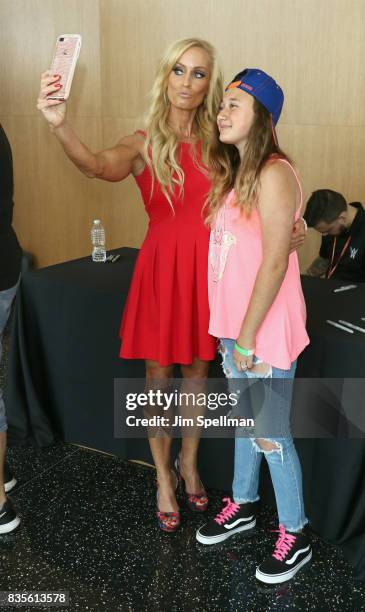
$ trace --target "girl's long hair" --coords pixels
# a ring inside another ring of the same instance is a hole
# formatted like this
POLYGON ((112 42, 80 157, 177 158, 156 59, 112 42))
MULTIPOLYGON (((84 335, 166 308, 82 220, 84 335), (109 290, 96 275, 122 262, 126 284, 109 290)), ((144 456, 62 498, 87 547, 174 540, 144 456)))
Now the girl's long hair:
POLYGON ((179 186, 182 192, 184 183, 184 173, 177 157, 178 139, 169 122, 169 103, 167 92, 169 76, 174 66, 184 52, 193 47, 203 48, 209 56, 210 79, 208 91, 203 102, 197 110, 195 117, 195 127, 194 132, 202 146, 202 157, 203 163, 207 164, 208 150, 212 137, 219 105, 221 101, 223 89, 222 75, 217 62, 215 49, 210 43, 198 38, 181 39, 172 44, 166 51, 159 64, 154 84, 150 93, 150 108, 145 120, 146 133, 145 148, 145 159, 151 173, 154 182, 156 178, 164 194, 173 208, 171 197, 175 187, 179 186))
POLYGON ((263 105, 254 98, 254 120, 248 135, 247 141, 242 161, 236 146, 221 143, 219 139, 219 132, 216 125, 212 145, 209 150, 208 163, 211 172, 212 184, 206 203, 206 223, 211 224, 229 192, 234 188, 235 194, 235 202, 248 216, 257 203, 260 185, 260 173, 270 157, 274 155, 290 161, 288 157, 278 146, 274 132, 270 114, 263 105))

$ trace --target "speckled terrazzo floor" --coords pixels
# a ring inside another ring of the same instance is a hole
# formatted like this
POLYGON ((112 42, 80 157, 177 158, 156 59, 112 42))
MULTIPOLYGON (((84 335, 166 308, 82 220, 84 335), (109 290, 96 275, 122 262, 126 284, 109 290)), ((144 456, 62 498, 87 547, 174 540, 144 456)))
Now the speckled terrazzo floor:
MULTIPOLYGON (((163 612, 305 610, 322 611, 348 610, 354 612, 365 610, 365 585, 354 581, 351 568, 344 560, 339 549, 328 546, 314 537, 315 556, 312 565, 291 582, 276 589, 264 590, 253 577, 256 563, 269 553, 274 536, 267 530, 275 528, 274 516, 266 507, 262 509, 257 535, 249 541, 237 536, 219 547, 203 547, 195 542, 195 531, 203 519, 183 508, 181 529, 175 534, 160 533, 155 526, 153 490, 155 472, 150 468, 125 462, 119 459, 71 446, 57 446, 48 449, 10 448, 7 456, 20 482, 11 496, 21 511, 23 522, 17 531, 0 538, 1 590, 68 590, 70 594, 70 610, 144 611, 163 612)), ((209 513, 214 513, 220 505, 220 494, 214 492, 209 513)))
MULTIPOLYGON (((47 608, 51 610, 126 612, 224 612, 306 611, 325 612, 345 611, 358 612, 365 610, 365 583, 355 582, 351 568, 344 559, 340 550, 313 537, 314 555, 312 564, 292 581, 277 588, 265 589, 254 579, 255 566, 271 551, 276 535, 269 532, 276 527, 272 510, 262 507, 256 536, 247 540, 238 535, 220 546, 203 547, 195 541, 195 530, 205 520, 182 507, 182 526, 176 534, 164 534, 155 525, 154 471, 150 468, 70 445, 60 445, 41 450, 32 448, 8 448, 8 459, 19 482, 10 495, 22 514, 22 524, 13 534, 0 536, 0 590, 69 591, 70 603, 69 608, 47 608)), ((221 493, 214 491, 211 495, 211 505, 207 514, 214 515, 220 506, 221 493)), ((4 383, 6 352, 0 373, 0 384, 4 383)), ((33 607, 21 607, 25 611, 42 609, 33 607)), ((3 606, 0 610, 15 610, 3 606)))

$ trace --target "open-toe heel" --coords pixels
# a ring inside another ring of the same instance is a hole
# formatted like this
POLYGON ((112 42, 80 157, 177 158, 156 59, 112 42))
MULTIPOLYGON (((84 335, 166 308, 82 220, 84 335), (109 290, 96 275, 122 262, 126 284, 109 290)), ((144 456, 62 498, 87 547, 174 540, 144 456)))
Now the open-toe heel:
POLYGON ((207 494, 202 483, 200 483, 202 490, 198 493, 190 493, 186 491, 186 487, 185 482, 181 474, 180 467, 180 460, 178 456, 175 461, 175 468, 180 490, 184 498, 189 509, 195 512, 203 512, 207 509, 209 501, 207 494))
MULTIPOLYGON (((157 481, 156 508, 156 515, 159 528, 163 531, 172 533, 176 531, 180 525, 180 511, 172 512, 167 512, 159 510, 159 496, 158 483, 157 481)), ((176 491, 178 484, 178 479, 175 489, 176 491)))

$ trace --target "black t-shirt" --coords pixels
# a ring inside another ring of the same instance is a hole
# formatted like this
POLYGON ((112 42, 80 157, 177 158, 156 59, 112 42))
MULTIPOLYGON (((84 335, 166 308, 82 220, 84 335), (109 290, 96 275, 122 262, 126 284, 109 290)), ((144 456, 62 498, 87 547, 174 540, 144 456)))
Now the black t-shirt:
MULTIPOLYGON (((346 281, 357 282, 365 282, 365 210, 359 202, 352 202, 350 205, 358 209, 356 215, 348 232, 337 236, 336 246, 333 263, 335 265, 349 236, 352 238, 345 252, 341 258, 336 269, 331 277, 346 281)), ((327 259, 331 262, 334 240, 334 236, 323 236, 320 252, 320 256, 327 259)))
POLYGON ((22 251, 20 247, 15 233, 12 227, 13 207, 13 169, 11 148, 5 133, 0 124, 0 291, 8 289, 16 284, 20 273, 22 251))

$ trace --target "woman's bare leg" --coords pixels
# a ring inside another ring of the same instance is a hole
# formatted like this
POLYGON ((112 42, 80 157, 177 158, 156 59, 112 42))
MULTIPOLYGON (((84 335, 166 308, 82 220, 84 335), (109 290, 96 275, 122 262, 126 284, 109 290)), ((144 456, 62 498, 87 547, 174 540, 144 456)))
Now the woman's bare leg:
MULTIPOLYGON (((197 467, 197 459, 200 437, 197 435, 192 437, 182 437, 182 442, 180 458, 180 469, 182 477, 185 481, 186 491, 190 493, 200 493, 202 489, 201 483, 197 467)), ((207 379, 210 363, 209 361, 205 361, 195 358, 191 365, 181 365, 182 377, 187 380, 192 379, 198 382, 200 381, 203 383, 207 379)))
MULTIPOLYGON (((176 512, 178 509, 175 492, 176 480, 171 472, 171 447, 172 439, 170 435, 161 429, 156 436, 149 436, 149 442, 151 451, 156 469, 159 488, 159 510, 166 512, 176 512)), ((157 387, 155 381, 168 381, 173 376, 173 366, 160 366, 157 362, 150 360, 146 360, 146 383, 147 387, 151 384, 153 388, 157 387)))

